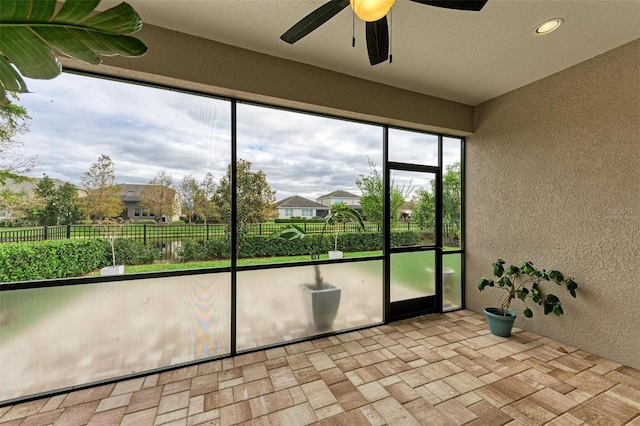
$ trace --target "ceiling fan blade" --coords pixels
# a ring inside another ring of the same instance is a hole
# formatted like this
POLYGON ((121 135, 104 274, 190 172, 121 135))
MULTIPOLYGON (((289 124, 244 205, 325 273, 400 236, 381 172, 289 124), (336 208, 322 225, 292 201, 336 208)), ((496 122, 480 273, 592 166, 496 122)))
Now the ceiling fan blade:
POLYGON ((386 16, 375 22, 366 22, 366 32, 367 48, 371 66, 384 62, 388 59, 389 43, 389 35, 387 19, 386 16))
POLYGON ((287 43, 293 44, 313 31, 333 17, 351 3, 349 0, 330 0, 330 1, 321 6, 302 19, 283 34, 280 38, 287 43))
POLYGON ((487 2, 487 0, 410 0, 418 3, 432 6, 452 9, 474 11, 480 11, 484 6, 487 2))

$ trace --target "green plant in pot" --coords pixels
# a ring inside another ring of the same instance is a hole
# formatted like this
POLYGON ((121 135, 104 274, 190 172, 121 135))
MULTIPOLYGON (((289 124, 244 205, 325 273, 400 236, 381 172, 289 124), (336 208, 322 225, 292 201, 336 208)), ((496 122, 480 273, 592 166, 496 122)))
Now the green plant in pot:
POLYGON ((573 278, 565 278, 561 272, 554 270, 536 269, 530 261, 524 262, 519 266, 511 265, 505 268, 505 260, 499 259, 492 264, 494 279, 488 279, 484 277, 478 281, 478 289, 482 291, 489 286, 502 291, 497 307, 486 308, 485 312, 491 332, 496 335, 505 337, 509 336, 517 314, 509 309, 513 300, 518 299, 525 304, 524 316, 528 318, 533 317, 533 312, 527 304, 529 300, 537 305, 542 306, 545 316, 553 312, 557 317, 564 313, 560 299, 552 293, 544 293, 540 285, 546 282, 552 282, 559 286, 563 286, 575 299, 578 285, 573 278))
MULTIPOLYGON (((313 283, 303 284, 302 288, 304 301, 310 320, 316 330, 325 330, 330 328, 336 318, 341 298, 341 288, 325 281, 320 272, 320 265, 314 264, 315 279, 313 283)), ((347 223, 346 217, 353 218, 359 225, 360 229, 364 230, 364 224, 358 212, 344 204, 334 210, 332 205, 332 210, 325 220, 322 230, 317 240, 312 244, 310 254, 311 260, 318 260, 325 231, 327 226, 347 223)), ((291 224, 271 236, 289 241, 308 238, 309 234, 301 227, 295 224, 291 224)), ((337 237, 334 232, 334 248, 337 244, 337 237)))

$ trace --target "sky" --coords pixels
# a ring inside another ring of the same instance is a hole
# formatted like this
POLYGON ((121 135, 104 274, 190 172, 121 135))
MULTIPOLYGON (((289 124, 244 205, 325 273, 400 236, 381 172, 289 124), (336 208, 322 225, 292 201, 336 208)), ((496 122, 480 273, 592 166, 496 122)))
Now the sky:
MULTIPOLYGON (((230 103, 224 100, 157 88, 67 73, 52 80, 26 80, 30 92, 22 95, 17 103, 26 107, 32 119, 29 133, 20 137, 24 155, 37 155, 39 166, 29 174, 36 177, 48 176, 79 185, 82 176, 103 153, 110 156, 115 166, 115 178, 118 183, 147 183, 162 169, 171 174, 176 185, 187 175, 192 175, 200 181, 208 171, 218 180, 225 175, 230 160, 230 103)), ((252 171, 263 170, 278 201, 293 194, 312 199, 336 190, 343 190, 361 195, 355 181, 362 175, 368 175, 370 160, 381 171, 383 128, 378 126, 247 104, 237 103, 237 157, 252 162, 252 171)), ((432 135, 393 129, 389 132, 390 160, 417 162, 437 166, 437 139, 432 135)), ((455 143, 445 154, 445 163, 457 160, 459 144, 455 143)), ((428 181, 420 182, 420 176, 414 176, 414 188, 427 187, 428 181)), ((407 183, 399 175, 396 184, 407 183)))

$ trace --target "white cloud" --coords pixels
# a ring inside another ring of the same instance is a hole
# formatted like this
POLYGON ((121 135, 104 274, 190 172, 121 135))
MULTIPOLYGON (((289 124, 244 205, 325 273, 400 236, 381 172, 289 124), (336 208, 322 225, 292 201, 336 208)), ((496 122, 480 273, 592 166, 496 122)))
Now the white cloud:
MULTIPOLYGON (((103 154, 109 155, 116 166, 116 181, 126 183, 147 183, 162 168, 172 174, 176 184, 188 173, 200 180, 209 171, 219 180, 224 174, 230 161, 230 105, 228 101, 161 89, 65 73, 52 81, 27 81, 32 93, 23 95, 20 101, 32 116, 31 131, 23 137, 25 154, 37 154, 40 160, 40 168, 33 176, 47 175, 78 184, 82 175, 103 154)), ((369 159, 379 168, 382 162, 382 127, 378 126, 239 103, 238 108, 237 156, 253 163, 252 170, 263 170, 272 188, 277 191, 277 200, 295 194, 313 199, 320 195, 339 189, 359 193, 355 181, 360 175, 369 173, 369 159)), ((395 157, 405 159, 420 158, 424 164, 433 164, 437 159, 431 135, 394 130, 392 145, 395 157)))

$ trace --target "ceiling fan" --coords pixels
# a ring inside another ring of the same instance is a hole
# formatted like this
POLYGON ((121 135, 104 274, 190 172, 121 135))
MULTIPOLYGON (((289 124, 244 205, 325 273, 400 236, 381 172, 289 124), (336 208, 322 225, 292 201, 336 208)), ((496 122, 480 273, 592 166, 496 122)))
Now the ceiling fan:
MULTIPOLYGON (((306 16, 293 26, 280 37, 283 41, 292 44, 304 37, 325 23, 349 5, 360 19, 366 22, 366 37, 368 54, 371 65, 375 65, 386 61, 389 56, 389 35, 388 24, 386 16, 396 0, 330 0, 306 16)), ((472 11, 480 11, 488 0, 409 0, 426 5, 452 9, 472 11)))

